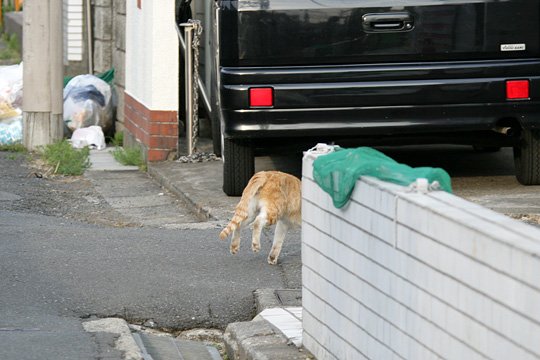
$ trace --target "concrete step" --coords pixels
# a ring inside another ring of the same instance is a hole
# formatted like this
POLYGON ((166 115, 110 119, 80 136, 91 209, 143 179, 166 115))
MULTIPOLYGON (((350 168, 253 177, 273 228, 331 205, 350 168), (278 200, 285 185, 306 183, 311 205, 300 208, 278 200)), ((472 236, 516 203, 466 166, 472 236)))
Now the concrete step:
POLYGON ((166 336, 162 336, 143 333, 133 333, 133 337, 141 350, 144 360, 220 360, 222 359, 217 349, 204 343, 186 340, 181 340, 166 336))
POLYGON ((301 300, 302 296, 301 289, 259 289, 254 292, 257 315, 252 321, 232 323, 227 326, 224 335, 225 346, 230 359, 241 360, 265 360, 314 359, 313 355, 302 347, 302 315, 301 300))
POLYGON ((257 316, 254 320, 247 322, 242 322, 232 323, 227 326, 224 335, 225 344, 229 358, 237 360, 264 360, 268 359, 275 360, 297 360, 314 359, 311 355, 303 349, 297 347, 283 335, 284 334, 267 321, 257 316))

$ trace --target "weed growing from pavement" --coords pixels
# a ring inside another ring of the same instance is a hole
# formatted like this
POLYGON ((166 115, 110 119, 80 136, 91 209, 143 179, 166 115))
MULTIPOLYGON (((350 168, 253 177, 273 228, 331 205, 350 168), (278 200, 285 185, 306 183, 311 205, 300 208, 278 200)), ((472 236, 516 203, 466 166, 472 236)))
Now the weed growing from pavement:
POLYGON ((146 167, 144 163, 142 158, 140 149, 136 147, 132 148, 126 148, 121 147, 117 146, 112 152, 115 159, 120 163, 124 165, 129 165, 138 166, 141 171, 145 171, 146 167))
POLYGON ((124 132, 116 132, 113 138, 110 139, 111 144, 115 146, 115 148, 112 152, 115 159, 121 164, 126 165, 138 166, 141 171, 146 171, 146 167, 144 163, 142 158, 140 149, 136 147, 130 148, 123 148, 124 140, 124 132))
POLYGON ((61 141, 45 146, 43 150, 43 157, 47 164, 54 169, 53 174, 74 175, 82 175, 89 166, 90 165, 89 156, 89 148, 87 147, 80 149, 74 149, 71 144, 65 139, 61 140, 61 141))
POLYGON ((122 132, 116 132, 112 138, 109 138, 112 145, 116 147, 121 147, 123 146, 124 138, 124 133, 122 132))

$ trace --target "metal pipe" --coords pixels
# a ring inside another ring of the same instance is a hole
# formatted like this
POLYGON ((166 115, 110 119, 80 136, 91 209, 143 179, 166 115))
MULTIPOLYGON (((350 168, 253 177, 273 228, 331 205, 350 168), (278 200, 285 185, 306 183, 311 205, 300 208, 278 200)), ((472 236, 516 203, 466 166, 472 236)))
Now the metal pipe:
MULTIPOLYGON (((209 99, 207 94, 206 87, 200 78, 198 78, 197 81, 198 86, 200 91, 199 92, 203 100, 203 103, 205 107, 206 112, 209 114, 212 112, 212 108, 211 108, 209 99)), ((176 28, 180 43, 180 47, 182 51, 182 55, 183 55, 185 59, 186 47, 186 46, 183 35, 182 34, 180 28, 176 24, 176 28)), ((205 66, 207 66, 206 63, 205 66)))
MULTIPOLYGON (((185 92, 186 114, 186 134, 187 150, 188 156, 191 156, 193 151, 193 80, 193 61, 192 46, 185 46, 185 92)), ((193 24, 183 24, 186 44, 192 44, 193 38, 193 24)))
MULTIPOLYGON (((204 35, 205 62, 204 66, 205 70, 205 76, 204 78, 205 88, 210 88, 211 86, 210 79, 211 81, 211 69, 212 55, 210 49, 210 38, 211 32, 207 30, 204 35)), ((204 15, 204 25, 206 29, 210 29, 211 23, 210 25, 211 19, 211 6, 213 1, 209 0, 205 0, 204 15)))

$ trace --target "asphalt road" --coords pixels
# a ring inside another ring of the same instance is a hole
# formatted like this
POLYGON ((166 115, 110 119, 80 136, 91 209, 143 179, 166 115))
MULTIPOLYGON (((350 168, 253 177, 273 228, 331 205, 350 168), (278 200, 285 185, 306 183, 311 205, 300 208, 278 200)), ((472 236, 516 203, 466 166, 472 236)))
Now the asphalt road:
MULTIPOLYGON (((43 308, 55 314, 85 318, 94 315, 100 317, 121 317, 136 324, 152 320, 161 328, 223 327, 234 321, 251 320, 253 312, 253 290, 260 288, 282 288, 287 286, 283 266, 269 266, 266 262, 266 251, 256 254, 252 254, 247 240, 237 256, 228 255, 228 243, 217 240, 219 230, 172 230, 137 228, 110 228, 39 215, 2 211, 0 217, 0 289, 0 309, 14 311, 25 308, 43 308)), ((281 259, 286 264, 299 259, 299 237, 297 233, 286 242, 281 259)), ((269 243, 262 245, 268 251, 269 243)))

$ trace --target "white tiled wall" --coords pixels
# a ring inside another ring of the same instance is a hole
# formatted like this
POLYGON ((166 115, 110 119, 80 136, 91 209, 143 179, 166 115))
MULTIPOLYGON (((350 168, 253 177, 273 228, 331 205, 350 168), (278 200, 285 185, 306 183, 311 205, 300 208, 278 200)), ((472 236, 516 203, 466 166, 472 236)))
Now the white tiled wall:
POLYGON ((302 195, 302 217, 303 345, 319 359, 474 359, 540 359, 540 229, 530 226, 443 192, 424 194, 407 192, 405 188, 371 178, 363 178, 358 181, 350 201, 343 209, 335 209, 330 198, 312 179, 312 158, 306 157, 303 164, 302 195))

